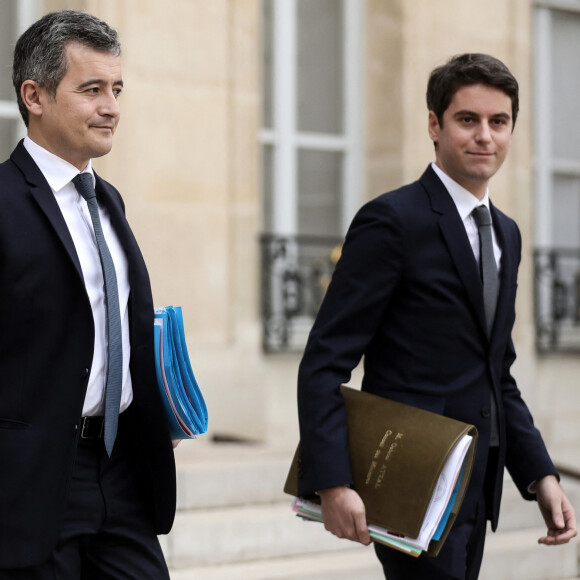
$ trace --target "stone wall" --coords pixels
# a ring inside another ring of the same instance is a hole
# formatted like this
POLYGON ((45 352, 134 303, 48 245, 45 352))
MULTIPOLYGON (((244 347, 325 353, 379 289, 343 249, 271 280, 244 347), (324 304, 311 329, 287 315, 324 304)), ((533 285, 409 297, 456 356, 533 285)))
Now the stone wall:
MULTIPOLYGON (((260 344, 258 239, 262 226, 259 134, 260 122, 260 0, 174 0, 164 3, 147 0, 44 0, 43 9, 69 8, 86 9, 118 28, 123 42, 123 72, 126 86, 122 99, 122 121, 112 153, 96 163, 97 170, 119 187, 125 199, 129 217, 149 265, 156 303, 183 305, 191 358, 210 410, 210 434, 224 434, 292 447, 296 441, 295 378, 299 359, 297 355, 263 355, 260 344)), ((533 227, 532 164, 532 0, 489 0, 484 4, 461 0, 366 0, 363 39, 364 102, 363 159, 366 199, 416 178, 434 157, 428 136, 425 91, 429 71, 459 52, 489 52, 504 60, 521 82, 521 110, 509 159, 491 185, 492 200, 520 224, 524 242, 514 338, 519 355, 513 373, 556 455, 572 462, 580 434, 575 418, 580 407, 576 386, 579 364, 573 357, 537 357, 534 346, 532 256, 533 227)))

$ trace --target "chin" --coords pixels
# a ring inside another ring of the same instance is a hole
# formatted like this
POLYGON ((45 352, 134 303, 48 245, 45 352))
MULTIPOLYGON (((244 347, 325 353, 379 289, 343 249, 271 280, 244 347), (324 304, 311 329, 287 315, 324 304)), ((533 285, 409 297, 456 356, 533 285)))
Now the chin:
POLYGON ((485 181, 490 179, 496 172, 498 168, 480 168, 478 169, 473 169, 470 173, 471 178, 475 181, 485 181))
POLYGON ((108 154, 112 149, 112 144, 110 144, 107 146, 94 147, 90 152, 90 158, 99 158, 108 154))

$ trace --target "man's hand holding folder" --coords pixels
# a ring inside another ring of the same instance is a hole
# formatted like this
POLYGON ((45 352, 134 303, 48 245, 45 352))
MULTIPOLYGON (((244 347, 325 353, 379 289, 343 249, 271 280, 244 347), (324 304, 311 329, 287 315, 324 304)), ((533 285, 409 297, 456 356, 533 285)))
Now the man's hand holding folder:
POLYGON ((322 512, 325 529, 340 538, 355 541, 368 546, 371 541, 366 519, 366 511, 362 499, 356 491, 347 486, 338 486, 319 491, 322 512))

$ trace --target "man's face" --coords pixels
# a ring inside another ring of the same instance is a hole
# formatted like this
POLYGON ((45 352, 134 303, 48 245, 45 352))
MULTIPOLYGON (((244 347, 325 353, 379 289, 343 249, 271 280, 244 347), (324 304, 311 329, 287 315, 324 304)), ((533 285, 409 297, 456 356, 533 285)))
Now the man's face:
POLYGON ((481 84, 461 87, 455 94, 449 106, 444 112, 442 127, 433 111, 429 111, 429 135, 436 144, 436 164, 449 176, 477 197, 481 199, 485 194, 489 180, 502 165, 511 144, 513 124, 511 99, 507 94, 496 88, 481 84))
POLYGON ((123 85, 120 58, 109 53, 99 51, 74 43, 65 47, 68 58, 68 71, 58 86, 55 96, 51 96, 42 88, 38 89, 41 106, 41 113, 29 128, 29 135, 43 147, 74 165, 80 170, 84 169, 90 159, 105 155, 111 150, 113 136, 120 118, 120 112, 118 100, 123 85))

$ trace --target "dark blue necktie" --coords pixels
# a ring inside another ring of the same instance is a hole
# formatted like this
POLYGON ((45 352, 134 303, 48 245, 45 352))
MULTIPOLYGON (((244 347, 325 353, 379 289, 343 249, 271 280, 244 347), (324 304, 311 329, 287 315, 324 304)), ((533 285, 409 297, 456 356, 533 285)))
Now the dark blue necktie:
POLYGON ((116 436, 120 406, 122 387, 122 335, 117 280, 114 264, 103 234, 95 191, 93 185, 93 176, 89 173, 81 173, 72 180, 78 192, 87 202, 92 221, 103 273, 107 318, 107 372, 105 394, 104 442, 108 455, 111 455, 116 436))

